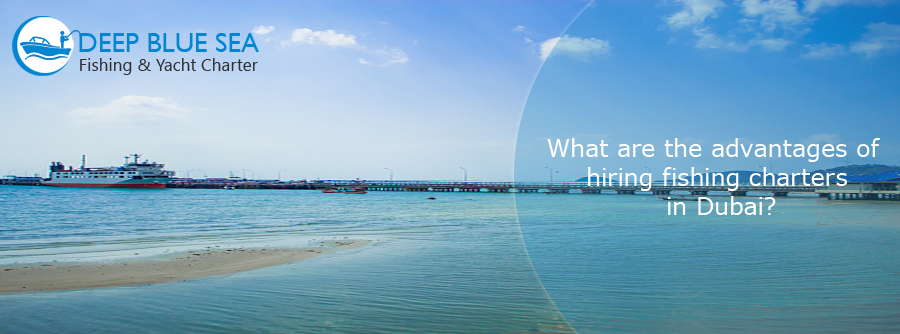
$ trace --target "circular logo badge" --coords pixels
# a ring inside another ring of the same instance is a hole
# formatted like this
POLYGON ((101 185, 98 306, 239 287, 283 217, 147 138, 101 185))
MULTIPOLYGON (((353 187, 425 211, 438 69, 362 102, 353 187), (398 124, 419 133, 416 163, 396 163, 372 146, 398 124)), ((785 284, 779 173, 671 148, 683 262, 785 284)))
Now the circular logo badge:
POLYGON ((44 76, 53 74, 65 67, 68 62, 74 43, 69 40, 71 33, 63 23, 53 18, 45 16, 38 16, 25 21, 17 30, 14 36, 12 48, 15 59, 24 70, 35 75, 44 76))

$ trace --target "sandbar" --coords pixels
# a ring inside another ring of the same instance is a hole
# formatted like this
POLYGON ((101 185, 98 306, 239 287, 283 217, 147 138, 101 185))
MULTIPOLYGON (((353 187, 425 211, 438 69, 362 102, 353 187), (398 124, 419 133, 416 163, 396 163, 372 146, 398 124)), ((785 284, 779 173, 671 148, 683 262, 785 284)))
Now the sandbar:
POLYGON ((142 259, 107 262, 65 263, 36 263, 32 264, 0 267, 0 293, 14 293, 84 289, 155 284, 182 281, 246 271, 290 263, 340 251, 364 246, 370 242, 359 240, 326 241, 315 247, 299 248, 210 248, 142 259))

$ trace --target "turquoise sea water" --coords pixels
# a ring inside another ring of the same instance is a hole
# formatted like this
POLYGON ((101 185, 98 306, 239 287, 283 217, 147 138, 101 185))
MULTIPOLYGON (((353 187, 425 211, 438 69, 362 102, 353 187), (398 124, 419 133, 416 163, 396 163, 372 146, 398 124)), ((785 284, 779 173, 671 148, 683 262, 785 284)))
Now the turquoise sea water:
POLYGON ((0 295, 0 333, 170 332, 385 333, 553 332, 566 329, 556 306, 579 332, 795 332, 799 331, 900 332, 900 206, 895 203, 827 201, 815 198, 779 199, 771 217, 731 217, 665 216, 665 202, 649 196, 376 192, 354 195, 287 190, 133 190, 0 187, 0 262, 7 264, 41 261, 103 261, 215 246, 305 246, 318 239, 373 239, 372 245, 289 264, 241 273, 168 284, 87 290, 0 295))
POLYGON ((168 284, 88 290, 0 295, 0 333, 207 333, 382 333, 553 332, 564 324, 540 287, 527 259, 516 222, 512 195, 488 194, 437 194, 384 192, 355 195, 286 190, 199 190, 191 189, 141 190, 81 189, 39 187, 0 187, 0 259, 6 263, 63 258, 73 260, 103 260, 217 245, 248 246, 306 246, 311 239, 345 238, 375 240, 371 245, 285 265, 229 275, 168 284))
POLYGON ((688 204, 687 216, 666 216, 666 202, 649 196, 606 195, 554 195, 550 196, 516 196, 521 229, 535 267, 549 295, 574 328, 582 333, 605 332, 675 332, 679 333, 726 332, 792 333, 797 332, 900 332, 900 202, 837 201, 815 198, 779 198, 771 216, 698 216, 696 203, 688 204))

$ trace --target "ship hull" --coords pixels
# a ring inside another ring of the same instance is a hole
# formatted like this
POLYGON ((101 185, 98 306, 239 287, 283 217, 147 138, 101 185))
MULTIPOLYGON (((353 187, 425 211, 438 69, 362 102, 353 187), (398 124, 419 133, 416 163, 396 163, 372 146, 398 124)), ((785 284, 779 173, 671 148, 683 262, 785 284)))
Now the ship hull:
POLYGON ((147 179, 135 179, 127 181, 117 182, 60 182, 56 180, 52 180, 44 183, 45 185, 59 187, 70 187, 93 188, 119 188, 142 189, 164 189, 170 180, 167 178, 149 178, 147 179))

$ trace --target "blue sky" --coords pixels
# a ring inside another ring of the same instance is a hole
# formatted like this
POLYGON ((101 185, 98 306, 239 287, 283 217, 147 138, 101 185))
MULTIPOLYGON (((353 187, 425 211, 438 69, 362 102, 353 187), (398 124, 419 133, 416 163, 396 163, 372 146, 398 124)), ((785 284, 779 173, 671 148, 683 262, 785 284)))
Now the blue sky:
POLYGON ((588 141, 663 143, 663 139, 676 137, 706 146, 739 138, 752 142, 844 142, 852 146, 876 136, 883 138, 877 158, 851 159, 852 163, 899 163, 897 125, 900 33, 898 2, 881 0, 683 1, 596 1, 566 30, 588 3, 580 1, 393 1, 225 2, 11 2, 0 3, 0 28, 7 44, 22 21, 39 14, 55 17, 74 29, 92 32, 181 33, 255 32, 259 54, 162 54, 139 51, 112 55, 115 60, 206 58, 259 61, 257 73, 79 73, 77 59, 109 57, 108 53, 75 54, 67 68, 49 77, 35 77, 18 68, 10 52, 0 52, 3 130, 4 158, 0 160, 0 174, 44 173, 50 160, 74 165, 87 153, 90 166, 119 164, 125 154, 137 152, 190 176, 227 176, 231 173, 273 179, 281 169, 283 178, 386 178, 391 167, 397 179, 460 179, 465 166, 471 180, 511 180, 514 162, 521 179, 546 179, 545 165, 561 170, 558 179, 581 178, 588 166, 613 166, 639 171, 650 168, 697 166, 723 170, 772 166, 781 170, 843 165, 844 159, 824 159, 815 164, 783 159, 677 160, 635 158, 629 161, 547 160, 546 137, 575 137, 588 141))
POLYGON ((42 14, 56 18, 73 30, 92 32, 136 32, 142 39, 137 50, 127 54, 75 53, 65 69, 49 77, 34 77, 18 67, 9 51, 0 53, 3 124, 9 125, 0 134, 5 149, 0 174, 45 173, 50 160, 78 165, 81 154, 88 154, 88 165, 100 166, 120 164, 126 154, 137 152, 179 171, 193 170, 191 176, 227 177, 230 171, 260 178, 275 178, 280 169, 284 179, 323 178, 387 178, 390 167, 398 179, 462 179, 461 167, 468 167, 470 179, 511 179, 516 128, 528 90, 542 63, 540 42, 559 36, 587 3, 582 1, 560 2, 359 1, 207 2, 21 2, 0 3, 0 29, 8 46, 17 27, 28 18, 42 14), (158 73, 78 72, 77 60, 88 57, 137 62, 142 58, 209 58, 259 61, 257 73, 158 73), (144 39, 147 33, 236 32, 246 33, 253 30, 261 52, 257 54, 145 53, 144 39))
POLYGON ((900 164, 900 137, 897 130, 900 106, 900 4, 893 1, 812 0, 808 1, 725 1, 705 0, 652 2, 596 1, 574 22, 545 63, 535 83, 524 112, 517 143, 516 179, 523 180, 547 180, 548 166, 560 171, 555 180, 571 180, 586 176, 587 166, 643 173, 650 167, 656 174, 669 165, 683 171, 692 166, 713 171, 758 169, 762 165, 782 172, 827 168, 845 164, 846 159, 821 159, 815 163, 796 158, 752 159, 719 159, 708 156, 713 143, 732 143, 736 137, 747 143, 796 143, 809 144, 844 143, 854 152, 857 145, 881 137, 875 158, 850 157, 850 163, 900 164), (580 143, 651 143, 657 147, 655 158, 550 159, 546 138, 577 138, 580 143), (704 146, 706 154, 700 158, 663 159, 663 140, 675 138, 704 146))

